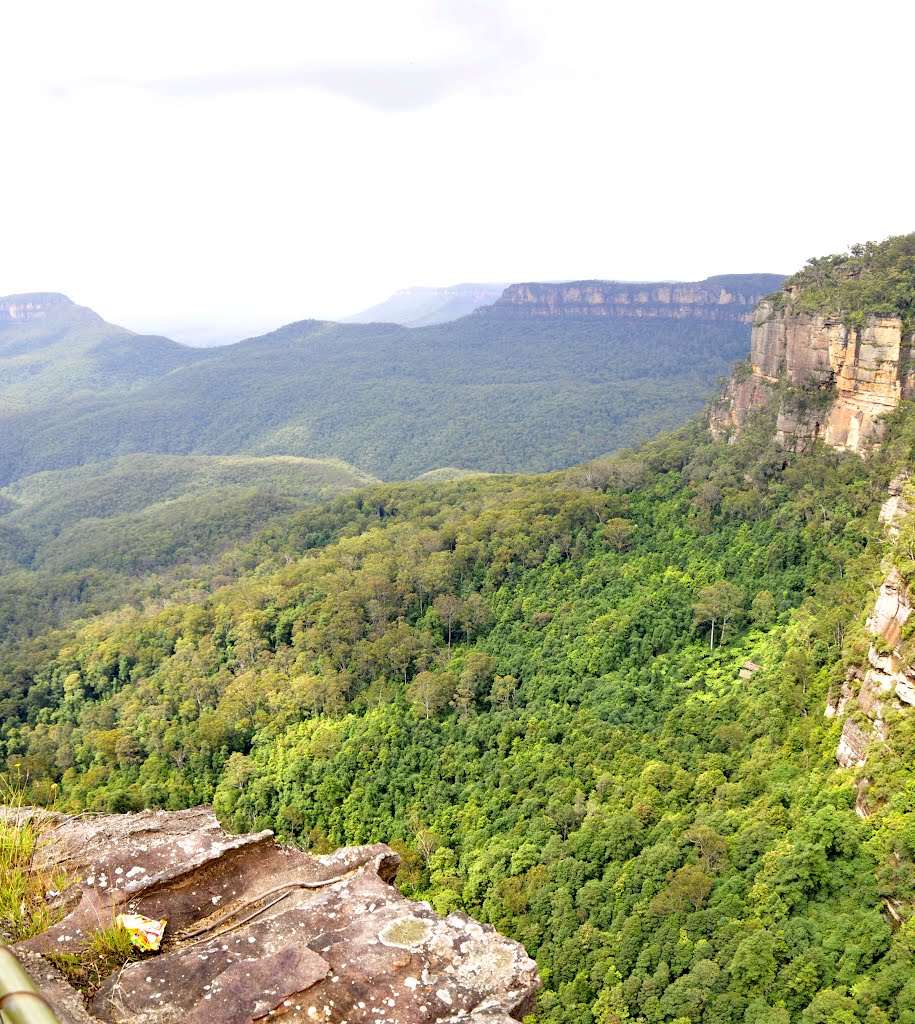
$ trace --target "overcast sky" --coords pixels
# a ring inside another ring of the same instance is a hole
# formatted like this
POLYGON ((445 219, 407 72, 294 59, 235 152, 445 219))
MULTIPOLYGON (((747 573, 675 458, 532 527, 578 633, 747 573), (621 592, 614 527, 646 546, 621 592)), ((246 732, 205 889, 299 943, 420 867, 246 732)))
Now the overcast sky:
POLYGON ((910 46, 915 19, 910 5, 873 0, 865 4, 799 0, 612 3, 608 0, 340 0, 332 2, 8 0, 3 11, 0 294, 54 289, 132 329, 158 331, 183 340, 210 328, 231 340, 307 317, 340 317, 367 307, 403 287, 465 282, 598 278, 693 280, 723 272, 791 272, 813 255, 843 250, 852 242, 915 230, 910 46))

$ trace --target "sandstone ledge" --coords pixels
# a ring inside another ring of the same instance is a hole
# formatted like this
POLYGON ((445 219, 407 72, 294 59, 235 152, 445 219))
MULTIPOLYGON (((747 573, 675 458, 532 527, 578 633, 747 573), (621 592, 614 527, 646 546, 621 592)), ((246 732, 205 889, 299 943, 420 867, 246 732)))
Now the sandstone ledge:
POLYGON ((256 1020, 389 1024, 509 1024, 532 1010, 540 982, 535 965, 521 946, 459 912, 441 918, 426 904, 408 900, 391 885, 400 859, 384 844, 342 849, 328 856, 315 856, 275 843, 270 832, 231 837, 220 828, 210 807, 68 819, 54 827, 41 854, 42 863, 61 865, 79 882, 65 919, 19 947, 45 995, 59 1005, 62 1020, 204 1024, 247 1024, 256 1020), (107 979, 89 1007, 92 1017, 76 1017, 62 1005, 60 985, 50 972, 34 971, 36 955, 83 949, 90 934, 124 910, 169 920, 162 952, 130 964, 107 979))

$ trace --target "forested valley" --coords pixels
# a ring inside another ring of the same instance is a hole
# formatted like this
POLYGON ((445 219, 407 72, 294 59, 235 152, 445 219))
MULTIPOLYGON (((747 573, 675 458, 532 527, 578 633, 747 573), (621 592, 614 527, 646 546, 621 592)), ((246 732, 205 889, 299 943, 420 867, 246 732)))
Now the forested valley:
MULTIPOLYGON (((191 349, 166 339, 139 337, 58 296, 23 296, 41 307, 40 319, 4 321, 3 308, 18 297, 0 301, 0 486, 42 471, 63 470, 136 454, 269 457, 281 455, 343 461, 376 478, 399 481, 448 466, 490 472, 539 472, 565 467, 674 428, 699 411, 716 378, 747 352, 751 307, 741 306, 731 319, 712 321, 697 317, 640 319, 570 315, 542 318, 513 309, 500 316, 466 316, 450 323, 411 329, 393 323, 343 324, 311 320, 285 325, 265 336, 211 349, 191 349)), ((729 282, 748 278, 753 287, 780 279, 771 275, 734 275, 729 282)))
POLYGON ((909 781, 913 723, 900 715, 890 744, 868 762, 870 816, 856 815, 853 771, 835 768, 839 723, 822 715, 829 695, 868 651, 864 622, 891 542, 876 518, 888 481, 914 458, 915 417, 903 406, 879 452, 869 460, 820 448, 796 455, 773 443, 774 412, 763 411, 737 443, 713 442, 700 421, 628 451, 543 477, 503 476, 372 486, 290 513, 208 565, 191 564, 154 592, 43 626, 40 614, 11 610, 2 656, 3 761, 30 800, 72 811, 186 807, 207 800, 234 830, 269 829, 311 850, 383 839, 401 853, 400 887, 443 913, 458 908, 520 940, 537 959, 545 985, 536 1019, 543 1022, 842 1022, 915 1021, 914 935, 910 922, 888 924, 883 900, 911 907, 915 832, 909 781))

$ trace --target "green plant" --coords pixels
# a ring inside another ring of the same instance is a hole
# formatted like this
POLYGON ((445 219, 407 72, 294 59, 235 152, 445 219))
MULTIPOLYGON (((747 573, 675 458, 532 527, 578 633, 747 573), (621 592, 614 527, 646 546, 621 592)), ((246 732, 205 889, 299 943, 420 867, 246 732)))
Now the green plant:
POLYGON ((31 978, 5 944, 0 940, 0 996, 3 1008, 1 1018, 8 1024, 61 1024, 53 1009, 38 992, 31 978))
POLYGON ((76 953, 55 954, 50 958, 71 984, 89 996, 96 992, 105 978, 123 966, 141 956, 132 944, 130 934, 124 927, 113 921, 91 933, 87 945, 76 953))
POLYGON ((25 780, 18 774, 15 779, 0 776, 0 797, 6 810, 0 820, 0 929, 15 941, 26 939, 43 931, 61 917, 62 909, 48 903, 48 897, 62 895, 66 884, 64 872, 36 867, 34 862, 36 853, 44 841, 44 836, 52 821, 52 817, 39 809, 24 807, 22 798, 25 780))

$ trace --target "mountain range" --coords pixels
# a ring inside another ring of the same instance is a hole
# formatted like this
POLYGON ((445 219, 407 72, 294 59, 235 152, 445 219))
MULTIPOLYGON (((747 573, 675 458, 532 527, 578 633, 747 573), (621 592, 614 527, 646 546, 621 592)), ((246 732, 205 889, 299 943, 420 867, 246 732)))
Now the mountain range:
MULTIPOLYGON (((472 931, 466 914, 524 944, 545 983, 533 1021, 547 1024, 911 1024, 915 1010, 915 805, 911 791, 915 714, 911 588, 915 585, 915 374, 915 234, 814 260, 765 297, 762 283, 719 278, 690 284, 520 283, 466 318, 430 328, 304 322, 99 391, 87 377, 73 393, 7 414, 4 423, 28 423, 0 495, 0 760, 27 800, 89 815, 212 804, 223 825, 325 854, 342 844, 387 843, 400 859, 400 891, 472 931), (322 445, 344 436, 359 468, 275 452, 280 429, 314 444, 304 426, 332 411, 322 445), (490 430, 518 466, 541 457, 550 471, 536 475, 461 470, 490 430), (702 388, 709 399, 705 412, 630 448, 610 451, 648 408, 687 417, 702 388), (541 388, 539 450, 525 434, 532 382, 541 388), (705 375, 731 351, 744 357, 717 386, 705 375), (580 461, 588 436, 603 439, 602 455, 580 461), (513 420, 486 414, 504 391, 513 420), (576 429, 589 402, 597 408, 591 434, 576 429), (468 418, 445 436, 440 425, 462 408, 468 418), (202 452, 153 450, 189 441, 202 452)), ((413 950, 386 944, 372 963, 390 986, 427 984, 413 950)), ((146 978, 189 947, 179 932, 146 978)), ((362 1020, 353 1008, 328 1005, 327 1020, 362 1020)), ((79 945, 63 966, 85 983, 79 945)), ((111 961, 106 986, 117 985, 123 962, 111 961)), ((105 339, 85 348, 88 359, 104 358, 105 339)), ((252 976, 270 964, 252 951, 252 976)), ((429 1020, 455 1019, 452 1004, 429 1020)))
POLYGON ((507 284, 463 284, 447 287, 414 287, 397 291, 385 301, 356 314, 343 318, 344 323, 393 322, 409 327, 427 326, 454 320, 469 314, 478 308, 498 300, 507 284))
POLYGON ((0 301, 0 425, 5 441, 0 457, 0 484, 42 470, 72 467, 132 453, 285 456, 339 459, 383 479, 407 478, 449 466, 486 471, 539 471, 568 465, 652 435, 697 412, 717 377, 747 350, 751 307, 779 278, 749 276, 743 293, 712 283, 711 290, 683 286, 695 300, 674 306, 648 289, 637 303, 608 303, 599 319, 574 305, 531 317, 527 304, 505 299, 452 322, 414 329, 392 324, 343 324, 303 320, 247 342, 211 349, 190 349, 163 338, 137 336, 58 295, 13 296, 0 301), (645 315, 632 318, 634 304, 645 315))

